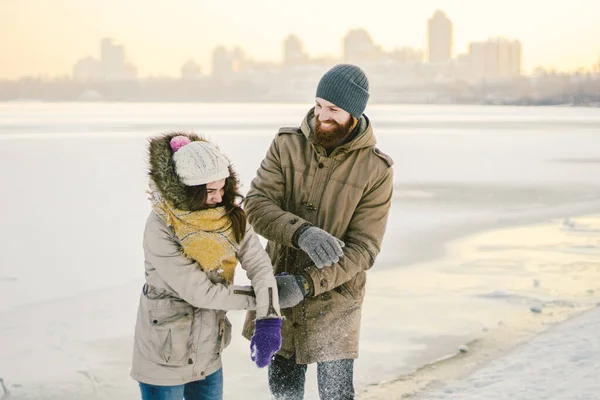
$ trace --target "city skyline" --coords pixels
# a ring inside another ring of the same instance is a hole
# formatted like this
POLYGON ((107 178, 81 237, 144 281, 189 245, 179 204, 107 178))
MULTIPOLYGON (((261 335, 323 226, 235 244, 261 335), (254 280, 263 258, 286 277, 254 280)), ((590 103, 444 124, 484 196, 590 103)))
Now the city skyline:
MULTIPOLYGON (((502 37, 490 38, 486 41, 469 43, 469 49, 466 53, 453 56, 453 27, 452 22, 443 11, 437 9, 427 23, 428 40, 426 58, 423 50, 410 47, 397 48, 390 52, 384 50, 365 29, 351 29, 343 38, 341 58, 327 57, 315 58, 306 52, 303 41, 292 33, 282 41, 282 59, 277 62, 266 62, 258 60, 247 54, 239 47, 229 49, 224 46, 218 46, 213 50, 210 73, 203 73, 202 67, 192 59, 187 60, 180 68, 180 78, 187 80, 210 76, 214 78, 228 80, 241 73, 276 73, 283 70, 300 68, 321 69, 341 62, 357 64, 367 71, 380 71, 375 74, 380 76, 383 69, 396 74, 406 73, 405 67, 429 70, 427 74, 434 79, 476 81, 514 78, 522 75, 522 45, 520 41, 502 37)), ((127 60, 125 46, 115 43, 113 38, 103 38, 100 44, 100 58, 88 57, 78 60, 73 67, 72 78, 78 82, 113 81, 130 81, 139 79, 136 66, 127 60)), ((250 75, 244 79, 253 79, 250 75)), ((292 74, 288 79, 294 79, 292 74)))
POLYGON ((395 13, 374 13, 371 9, 390 3, 374 0, 360 12, 361 21, 346 22, 343 18, 352 4, 345 2, 348 7, 336 8, 341 2, 331 1, 322 5, 312 0, 305 2, 309 9, 314 4, 319 13, 310 14, 317 24, 322 17, 318 14, 342 17, 333 24, 312 25, 289 17, 299 10, 297 5, 282 6, 272 0, 255 1, 253 5, 275 7, 285 21, 270 20, 261 13, 251 12, 243 2, 232 0, 232 7, 254 20, 248 23, 237 12, 232 15, 216 3, 185 0, 175 9, 150 5, 140 8, 137 0, 132 0, 119 8, 120 13, 113 14, 118 2, 110 0, 101 8, 95 0, 90 0, 83 5, 73 0, 64 0, 48 4, 35 0, 7 0, 0 4, 0 52, 4 60, 0 65, 0 79, 14 79, 24 76, 71 76, 74 63, 86 57, 98 57, 97 44, 102 38, 111 37, 127 49, 126 60, 137 67, 139 77, 158 76, 179 77, 181 67, 190 59, 194 59, 205 73, 211 71, 213 49, 221 45, 230 48, 240 47, 255 61, 282 63, 282 42, 290 33, 300 38, 307 53, 312 57, 342 58, 342 40, 348 31, 359 28, 365 29, 383 50, 392 51, 396 48, 410 47, 423 51, 427 60, 427 23, 437 9, 442 9, 453 23, 453 58, 468 51, 471 42, 482 42, 494 37, 506 37, 523 42, 523 73, 531 73, 537 66, 569 72, 581 68, 590 69, 599 60, 600 46, 589 38, 600 37, 600 27, 590 15, 599 15, 599 2, 586 0, 570 1, 568 9, 534 0, 521 7, 513 0, 499 4, 486 2, 485 7, 471 0, 459 0, 452 4, 430 0, 409 7, 397 8, 395 13), (123 25, 137 8, 141 16, 125 30, 123 25), (170 23, 161 23, 155 14, 159 10, 170 23), (61 36, 61 46, 44 45, 61 36), (270 30, 259 26, 267 20, 272 21, 270 30), (60 21, 66 18, 63 13, 71 17, 59 27, 60 21), (182 20, 171 20, 168 16, 180 16, 182 20), (25 19, 37 29, 28 29, 25 19), (31 11, 34 4, 40 5, 39 9, 31 11), (198 11, 195 24, 193 11, 198 11), (139 31, 135 36, 130 30, 139 31), (74 28, 77 34, 69 34, 74 28), (151 29, 154 21, 157 28, 151 29))

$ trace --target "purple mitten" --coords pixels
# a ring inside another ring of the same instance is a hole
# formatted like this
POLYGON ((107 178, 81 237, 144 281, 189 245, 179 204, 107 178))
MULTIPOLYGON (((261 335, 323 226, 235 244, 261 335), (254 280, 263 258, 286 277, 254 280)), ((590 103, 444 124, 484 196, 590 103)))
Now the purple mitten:
POLYGON ((255 332, 251 340, 250 346, 251 352, 251 359, 256 363, 259 368, 263 368, 269 364, 274 354, 280 349, 282 340, 281 333, 282 320, 279 318, 264 318, 255 321, 255 332))

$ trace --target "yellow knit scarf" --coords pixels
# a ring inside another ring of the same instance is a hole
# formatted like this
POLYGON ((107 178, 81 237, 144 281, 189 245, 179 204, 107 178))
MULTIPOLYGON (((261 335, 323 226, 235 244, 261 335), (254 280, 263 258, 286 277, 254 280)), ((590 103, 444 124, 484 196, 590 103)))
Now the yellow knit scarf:
POLYGON ((174 229, 175 234, 182 244, 182 249, 185 256, 197 262, 205 271, 216 270, 225 280, 229 284, 233 283, 234 273, 237 263, 235 238, 230 220, 224 207, 220 207, 192 212, 179 210, 175 208, 163 198, 155 190, 152 194, 153 209, 166 224, 174 229))

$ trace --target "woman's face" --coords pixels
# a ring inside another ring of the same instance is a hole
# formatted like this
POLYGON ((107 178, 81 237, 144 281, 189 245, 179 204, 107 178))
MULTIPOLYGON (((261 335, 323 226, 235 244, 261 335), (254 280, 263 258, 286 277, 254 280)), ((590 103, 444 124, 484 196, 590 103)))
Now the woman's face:
POLYGON ((222 202, 222 198, 224 194, 224 189, 226 178, 221 180, 212 182, 206 184, 207 195, 206 202, 206 206, 212 208, 216 207, 220 203, 222 202))

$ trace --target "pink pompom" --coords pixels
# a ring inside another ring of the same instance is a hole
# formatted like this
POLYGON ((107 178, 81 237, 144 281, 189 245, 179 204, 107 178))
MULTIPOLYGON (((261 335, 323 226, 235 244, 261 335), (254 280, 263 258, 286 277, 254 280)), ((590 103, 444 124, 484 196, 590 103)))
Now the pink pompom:
POLYGON ((185 136, 176 136, 171 139, 170 143, 171 149, 172 147, 173 152, 177 152, 180 148, 190 143, 191 142, 189 138, 185 136))

